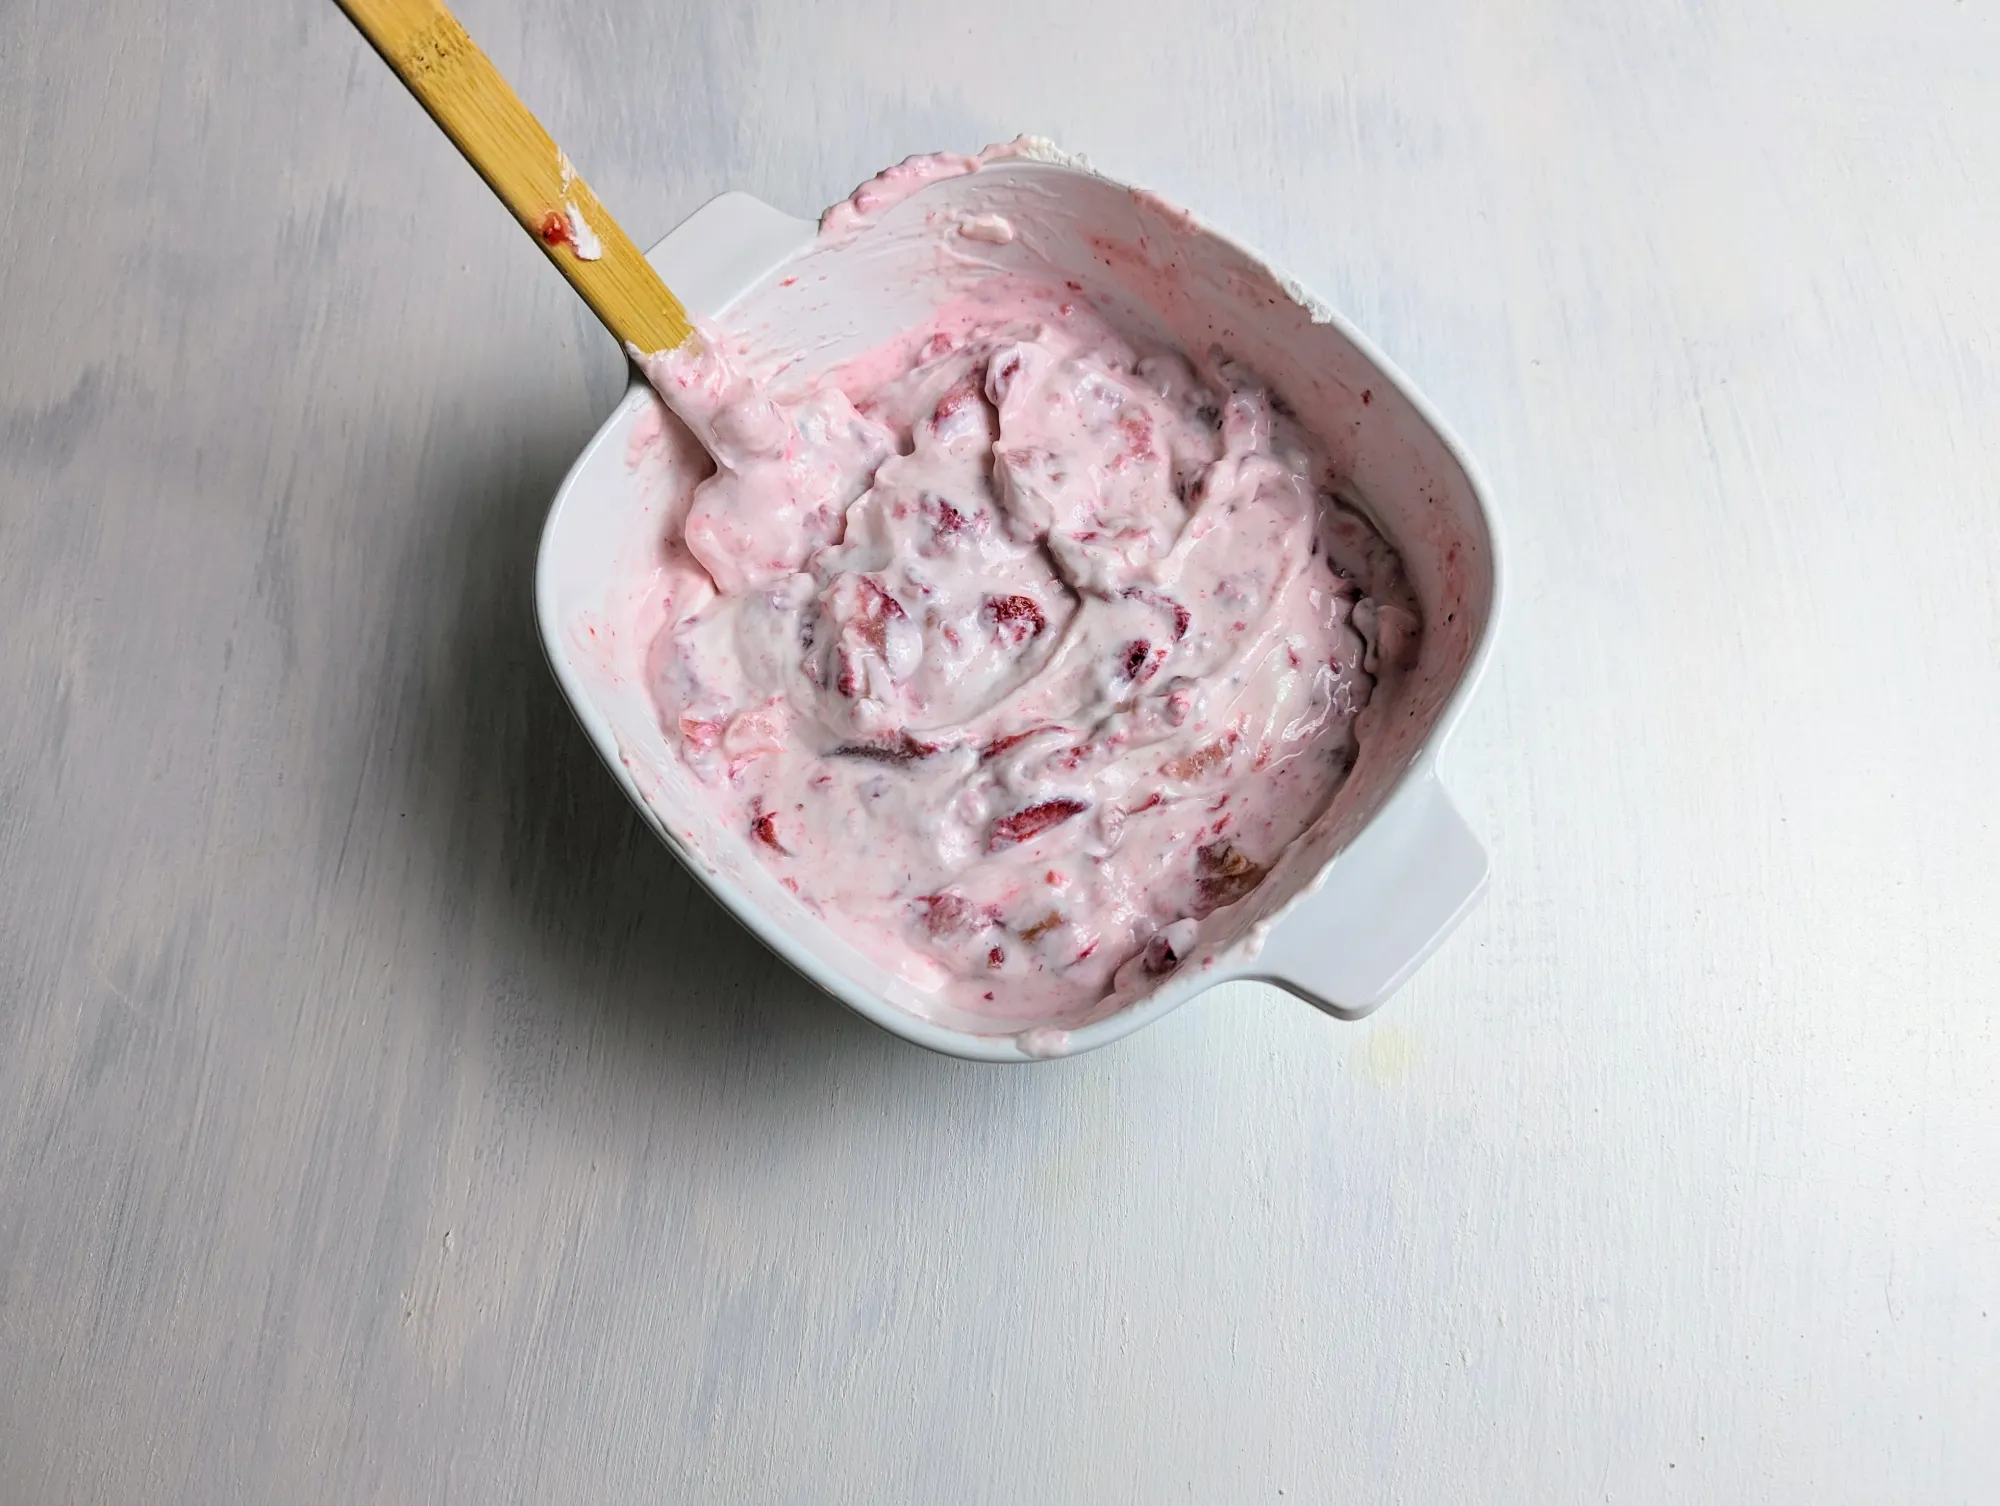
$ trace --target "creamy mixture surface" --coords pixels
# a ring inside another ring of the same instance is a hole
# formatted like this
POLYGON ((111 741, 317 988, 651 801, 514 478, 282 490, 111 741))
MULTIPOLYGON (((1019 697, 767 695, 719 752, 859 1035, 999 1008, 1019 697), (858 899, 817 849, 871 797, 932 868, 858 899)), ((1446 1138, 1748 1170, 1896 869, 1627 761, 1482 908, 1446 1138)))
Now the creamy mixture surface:
POLYGON ((1420 627, 1395 554, 1369 524, 1333 497, 1323 461, 1277 397, 1223 354, 1133 349, 1070 289, 1004 273, 884 348, 782 397, 739 368, 724 335, 647 363, 650 376, 718 462, 671 526, 668 619, 651 651, 648 675, 669 738, 716 805, 784 885, 859 948, 947 1004, 976 1013, 1067 1022, 1185 959, 1200 917, 1245 898, 1326 806, 1357 756, 1356 720, 1382 677, 1413 659, 1420 627))

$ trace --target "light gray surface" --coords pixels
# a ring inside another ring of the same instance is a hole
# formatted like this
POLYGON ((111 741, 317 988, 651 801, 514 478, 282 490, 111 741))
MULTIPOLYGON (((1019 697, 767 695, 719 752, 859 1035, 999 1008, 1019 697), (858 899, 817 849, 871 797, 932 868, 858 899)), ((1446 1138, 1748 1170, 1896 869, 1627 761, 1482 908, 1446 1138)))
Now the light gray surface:
POLYGON ((728 185, 805 213, 900 154, 1039 130, 1235 230, 1355 317, 1440 403, 1490 471, 1510 521, 1517 588, 1499 665, 1446 769, 1498 866, 1485 907, 1383 1015, 1347 1028, 1255 988, 1212 996, 1117 1050, 1048 1068, 989 1070, 929 1058, 844 1017, 766 959, 644 839, 559 705, 530 636, 526 592, 539 509, 624 378, 611 343, 322 0, 0 5, 0 908, 0 1503, 246 1502, 1985 1501, 2000 1478, 1999 800, 1989 771, 2000 736, 2000 25, 1990 7, 1929 0, 1717 6, 1207 4, 718 6, 468 0, 462 15, 642 240, 728 185))

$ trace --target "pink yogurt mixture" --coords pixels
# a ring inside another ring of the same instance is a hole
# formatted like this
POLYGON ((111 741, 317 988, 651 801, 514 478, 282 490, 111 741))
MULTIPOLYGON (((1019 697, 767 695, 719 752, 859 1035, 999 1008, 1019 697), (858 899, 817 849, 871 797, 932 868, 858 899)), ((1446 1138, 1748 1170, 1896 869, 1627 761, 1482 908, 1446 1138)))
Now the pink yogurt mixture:
POLYGON ((713 331, 694 348, 648 361, 649 374, 718 462, 671 523, 668 619, 650 653, 650 684, 669 738, 723 816, 788 888, 858 948, 952 1007, 976 1014, 1070 1022, 1172 970, 1190 951, 1199 918, 1249 896, 1282 853, 1325 809, 1357 757, 1357 721, 1381 678, 1413 660, 1420 628, 1397 556, 1366 520, 1333 497, 1325 463, 1280 400, 1224 355, 1134 349, 1072 291, 1014 274, 996 274, 921 327, 778 400, 713 331))

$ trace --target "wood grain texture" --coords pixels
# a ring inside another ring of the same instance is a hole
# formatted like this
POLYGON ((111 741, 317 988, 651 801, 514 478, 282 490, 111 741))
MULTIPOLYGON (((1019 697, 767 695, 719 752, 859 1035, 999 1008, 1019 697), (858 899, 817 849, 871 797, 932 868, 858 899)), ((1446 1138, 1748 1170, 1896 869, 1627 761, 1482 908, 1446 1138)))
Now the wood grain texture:
POLYGON ((575 170, 570 160, 440 0, 337 0, 343 9, 623 347, 650 355, 680 347, 693 333, 687 312, 575 170))
POLYGON ((1017 1071, 935 1060, 846 1018, 737 933, 625 811, 550 686, 528 622, 531 550, 554 485, 625 381, 624 360, 329 3, 10 0, 0 23, 0 862, 0 1506, 146 1502, 1404 1502, 1988 1502, 2000 1473, 2000 1122, 1995 1005, 2000 996, 2000 294, 2000 18, 1948 0, 1774 0, 1761 6, 1021 0, 1020 4, 464 0, 464 21, 646 240, 728 186, 808 214, 889 160, 1038 129, 1256 243, 1376 335, 1466 436, 1506 508, 1515 588, 1498 664, 1445 769, 1496 861, 1493 892, 1441 954, 1376 1018, 1347 1028, 1256 987, 1224 990, 1106 1054, 1017 1071))

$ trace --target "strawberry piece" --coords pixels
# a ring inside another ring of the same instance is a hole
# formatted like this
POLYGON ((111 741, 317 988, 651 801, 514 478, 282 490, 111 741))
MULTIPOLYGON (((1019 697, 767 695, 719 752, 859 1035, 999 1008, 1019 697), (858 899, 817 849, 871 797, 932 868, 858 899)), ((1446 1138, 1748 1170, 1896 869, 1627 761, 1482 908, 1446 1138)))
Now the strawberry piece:
POLYGON ((1168 651, 1163 648, 1156 651, 1148 640, 1136 639, 1127 643, 1121 651, 1121 668, 1124 678, 1138 683, 1150 679, 1164 664, 1168 651))
POLYGON ((1086 802, 1068 797, 1060 797, 1030 806, 995 821, 989 831, 988 851, 992 852, 1029 840, 1085 811, 1088 807, 1086 802))
POLYGON ((834 750, 836 756, 860 758, 891 763, 902 764, 936 755, 941 749, 941 745, 918 740, 906 728, 893 739, 883 741, 842 745, 834 750))
POLYGON ((919 897, 915 902, 924 908, 923 922, 928 933, 933 936, 947 936, 961 934, 984 927, 991 923, 981 908, 963 896, 948 892, 919 897))
POLYGON ((1004 402, 1021 370, 1022 361, 1018 352, 1012 352, 990 369, 989 391, 994 401, 1004 402))
POLYGON ((1039 635, 1047 627, 1047 619, 1040 605, 1033 599, 1023 594, 988 598, 982 611, 994 625, 1000 637, 1011 646, 1017 646, 1039 635))
POLYGON ((1218 843, 1197 849, 1197 865, 1201 874, 1199 883, 1203 901, 1212 909, 1234 903, 1250 893, 1263 880, 1268 870, 1251 860, 1230 844, 1218 843))
POLYGON ((1161 767, 1161 772, 1171 778, 1182 781, 1193 781, 1227 761, 1237 737, 1232 732, 1222 740, 1203 746, 1190 753, 1164 763, 1161 767))
POLYGON ((991 760, 1026 740, 1046 732, 1058 732, 1067 730, 1056 726, 1039 726, 1016 733, 995 737, 981 749, 981 760, 991 760))
POLYGON ((678 723, 679 730, 686 744, 697 751, 706 751, 716 746, 720 741, 724 727, 720 721, 708 721, 685 716, 681 716, 678 723))
POLYGON ((940 536, 962 533, 974 526, 974 517, 960 511, 950 502, 940 497, 926 495, 923 500, 926 511, 934 516, 933 530, 940 536))
POLYGON ((1030 942, 1035 942, 1062 924, 1064 918, 1059 912, 1051 911, 1021 931, 1023 939, 1030 942))
POLYGON ((972 405, 981 396, 975 374, 969 373, 949 388, 939 400, 929 421, 934 430, 943 428, 949 421, 972 405))

